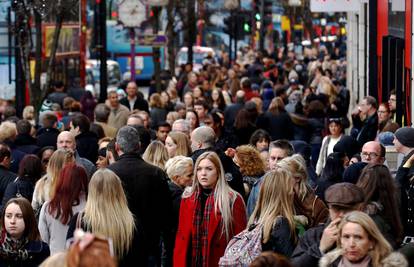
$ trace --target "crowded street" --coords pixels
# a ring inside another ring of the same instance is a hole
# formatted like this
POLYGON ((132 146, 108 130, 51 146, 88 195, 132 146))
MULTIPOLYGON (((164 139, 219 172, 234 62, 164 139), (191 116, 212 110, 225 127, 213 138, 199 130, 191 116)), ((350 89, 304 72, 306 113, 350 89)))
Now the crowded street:
POLYGON ((412 0, 296 0, 282 1, 260 0, 81 0, 47 1, 12 0, 0 3, 0 267, 186 267, 246 266, 255 267, 414 267, 414 131, 412 127, 413 97, 413 27, 412 0))

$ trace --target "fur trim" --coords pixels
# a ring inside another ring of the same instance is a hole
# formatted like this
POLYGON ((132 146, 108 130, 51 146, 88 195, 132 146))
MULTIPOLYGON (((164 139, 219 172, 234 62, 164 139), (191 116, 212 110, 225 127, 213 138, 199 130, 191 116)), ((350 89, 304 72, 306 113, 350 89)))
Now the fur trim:
POLYGON ((342 255, 342 249, 336 249, 326 254, 320 259, 319 263, 319 267, 327 267, 331 265, 336 259, 342 255))
MULTIPOLYGON (((401 253, 397 252, 393 252, 390 254, 385 258, 381 261, 381 267, 408 267, 408 263, 404 256, 401 253)), ((333 262, 339 258, 342 254, 342 250, 340 249, 336 249, 326 254, 320 259, 319 263, 319 267, 327 267, 331 266, 333 262)))
POLYGON ((401 253, 397 252, 393 252, 381 261, 382 265, 382 267, 408 267, 408 263, 404 256, 401 253))

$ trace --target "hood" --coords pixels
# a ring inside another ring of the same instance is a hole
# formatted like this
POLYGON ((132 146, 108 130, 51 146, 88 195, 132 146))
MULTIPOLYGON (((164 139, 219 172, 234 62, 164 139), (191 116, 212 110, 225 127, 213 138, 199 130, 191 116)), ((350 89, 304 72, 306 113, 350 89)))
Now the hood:
MULTIPOLYGON (((381 261, 381 267, 408 267, 408 263, 404 256, 401 253, 397 252, 392 252, 386 257, 381 261)), ((324 255, 321 259, 319 263, 319 267, 326 267, 331 266, 331 264, 335 262, 342 254, 342 249, 336 249, 324 255)))

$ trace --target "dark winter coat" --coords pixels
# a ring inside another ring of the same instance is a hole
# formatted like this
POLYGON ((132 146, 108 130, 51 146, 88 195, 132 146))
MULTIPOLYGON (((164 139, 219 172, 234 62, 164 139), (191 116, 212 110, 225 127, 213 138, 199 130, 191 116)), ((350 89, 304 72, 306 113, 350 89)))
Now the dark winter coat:
POLYGON ((27 154, 37 154, 37 153, 40 149, 40 148, 37 144, 37 139, 33 137, 29 134, 18 134, 15 139, 14 143, 17 149, 27 154))
MULTIPOLYGON (((144 235, 139 241, 137 246, 133 246, 130 252, 129 266, 147 266, 149 260, 160 255, 160 239, 161 235, 166 244, 167 253, 172 251, 172 239, 171 235, 172 223, 172 204, 171 195, 168 187, 166 174, 159 168, 147 163, 137 154, 123 154, 115 163, 111 164, 108 168, 116 173, 121 179, 127 198, 129 208, 134 216, 137 224, 139 224, 138 228, 141 228, 144 235)), ((135 234, 134 239, 139 237, 135 234)))
POLYGON ((361 147, 366 143, 366 142, 375 140, 376 136, 377 136, 378 126, 378 117, 376 112, 375 114, 374 114, 363 121, 361 121, 359 116, 353 116, 352 118, 354 127, 351 132, 352 137, 354 137, 361 147))
POLYGON ((270 238, 266 243, 262 243, 262 251, 272 251, 285 256, 288 258, 292 255, 293 251, 295 248, 295 238, 296 237, 292 236, 290 226, 287 219, 283 217, 278 217, 277 221, 273 228, 271 233, 270 238))
MULTIPOLYGON (((319 246, 322 235, 325 228, 328 224, 323 225, 319 225, 308 230, 305 233, 300 239, 291 257, 291 261, 294 267, 318 267, 318 263, 322 255, 321 250, 320 252, 319 246)), ((336 247, 330 248, 332 249, 336 247)))
POLYGON ((97 162, 98 154, 98 148, 99 150, 98 142, 98 138, 95 133, 88 131, 89 132, 80 133, 80 134, 76 136, 75 141, 76 139, 76 149, 79 154, 79 156, 87 159, 93 163, 97 162))
POLYGON ((2 201, 2 209, 7 202, 7 201, 11 199, 11 198, 20 197, 20 196, 26 198, 31 204, 34 189, 34 185, 31 180, 30 178, 23 178, 19 177, 13 182, 8 184, 8 185, 4 193, 4 195, 2 201))
POLYGON ((137 98, 132 109, 130 106, 129 101, 127 97, 122 98, 122 99, 118 102, 131 110, 135 110, 137 109, 143 111, 149 112, 149 108, 148 103, 142 96, 138 95, 137 94, 137 98))
POLYGON ((54 128, 42 128, 38 130, 37 135, 37 145, 41 148, 45 147, 46 146, 52 146, 56 148, 57 140, 57 138, 60 132, 58 129, 54 128))
POLYGON ((4 196, 4 194, 8 185, 9 184, 13 182, 17 177, 18 176, 14 173, 10 171, 5 167, 2 165, 0 165, 0 200, 2 200, 4 196))
POLYGON ((266 130, 270 135, 272 140, 276 140, 283 139, 292 140, 294 135, 293 132, 293 124, 291 119, 287 112, 282 112, 277 115, 275 115, 269 111, 258 117, 257 123, 257 127, 266 130))
POLYGON ((50 253, 49 247, 46 242, 38 241, 30 241, 26 244, 25 248, 28 252, 29 256, 27 260, 23 261, 11 261, 0 257, 0 267, 36 267, 40 265, 45 259, 49 257, 50 253))

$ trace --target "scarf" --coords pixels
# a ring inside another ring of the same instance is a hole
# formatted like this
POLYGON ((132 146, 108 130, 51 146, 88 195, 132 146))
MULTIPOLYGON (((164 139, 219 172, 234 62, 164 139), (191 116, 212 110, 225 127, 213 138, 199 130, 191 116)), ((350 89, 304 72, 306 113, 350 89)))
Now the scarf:
POLYGON ((0 258, 5 259, 11 261, 23 261, 27 260, 29 256, 28 252, 25 248, 25 247, 28 242, 29 241, 25 238, 20 240, 13 240, 7 233, 4 237, 0 247, 0 258))
POLYGON ((192 233, 192 266, 201 267, 207 267, 209 249, 208 246, 208 230, 210 218, 211 215, 214 211, 214 192, 210 190, 200 189, 195 196, 195 209, 192 222, 193 222, 192 233))
POLYGON ((338 265, 338 267, 366 267, 370 266, 371 258, 370 256, 367 256, 360 261, 356 263, 353 263, 348 260, 344 257, 343 256, 338 265))

